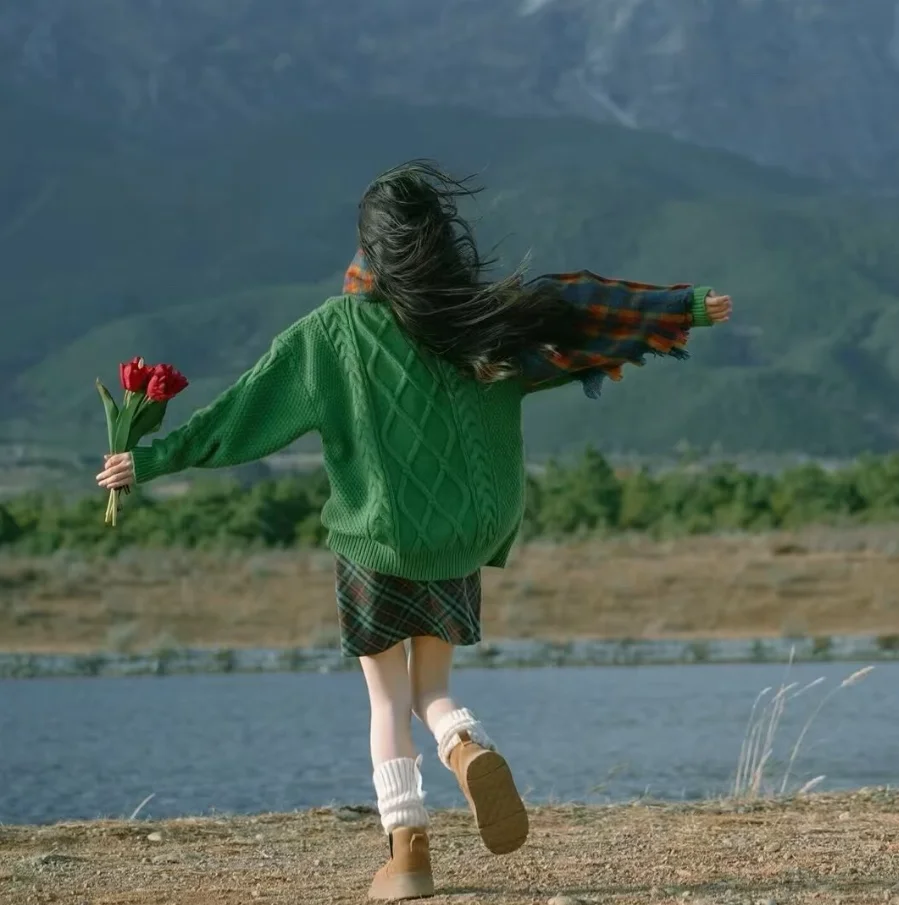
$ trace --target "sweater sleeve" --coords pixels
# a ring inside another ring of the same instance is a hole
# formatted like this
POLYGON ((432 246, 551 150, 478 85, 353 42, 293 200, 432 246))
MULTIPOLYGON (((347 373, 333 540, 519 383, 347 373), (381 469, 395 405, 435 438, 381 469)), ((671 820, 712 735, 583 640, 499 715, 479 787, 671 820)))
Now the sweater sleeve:
POLYGON ((687 357, 686 348, 690 328, 713 325, 706 308, 706 299, 711 289, 684 284, 664 286, 606 279, 587 270, 568 274, 554 274, 538 277, 530 286, 550 281, 559 286, 562 296, 585 313, 583 341, 577 348, 559 349, 548 347, 529 350, 521 359, 523 392, 531 393, 581 380, 587 396, 596 397, 604 377, 620 381, 624 364, 643 365, 648 354, 681 358, 687 357))
POLYGON ((322 382, 315 378, 321 352, 315 341, 317 334, 311 330, 312 315, 300 321, 275 339, 267 353, 234 384, 208 406, 198 411, 181 427, 146 446, 138 446, 132 451, 136 483, 142 483, 190 468, 225 468, 261 459, 287 446, 304 434, 320 428, 321 421, 315 389, 322 382))

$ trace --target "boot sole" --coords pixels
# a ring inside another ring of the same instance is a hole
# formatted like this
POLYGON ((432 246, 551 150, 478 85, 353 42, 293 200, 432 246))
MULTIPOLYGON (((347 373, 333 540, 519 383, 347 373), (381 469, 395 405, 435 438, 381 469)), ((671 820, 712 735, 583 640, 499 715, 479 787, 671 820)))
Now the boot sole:
POLYGON ((526 810, 514 782, 509 766, 503 757, 495 752, 487 750, 481 753, 470 761, 467 766, 465 778, 465 789, 482 841, 490 852, 497 855, 508 854, 520 848, 528 838, 529 822, 526 810))
POLYGON ((397 875, 382 882, 379 881, 373 884, 369 891, 369 899, 377 901, 400 901, 414 899, 428 898, 435 895, 435 889, 432 875, 417 873, 397 875))

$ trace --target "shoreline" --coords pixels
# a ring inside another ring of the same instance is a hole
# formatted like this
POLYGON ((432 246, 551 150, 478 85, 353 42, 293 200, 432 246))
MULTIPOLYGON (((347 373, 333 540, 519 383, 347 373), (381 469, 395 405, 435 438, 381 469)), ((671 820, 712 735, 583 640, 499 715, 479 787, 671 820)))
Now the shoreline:
MULTIPOLYGON (((465 811, 437 811, 432 814, 431 847, 437 894, 434 904, 511 905, 614 903, 618 905, 693 903, 708 905, 742 905, 746 903, 899 903, 899 791, 864 788, 856 792, 809 795, 786 800, 722 801, 670 805, 645 801, 617 805, 537 807, 530 809, 531 835, 526 845, 513 855, 497 858, 486 855, 465 811)), ((0 826, 0 899, 9 903, 49 902, 71 905, 87 902, 138 905, 243 905, 251 900, 275 905, 302 902, 342 905, 365 902, 369 882, 387 854, 384 838, 372 808, 342 808, 254 816, 76 822, 42 826, 0 826)))
MULTIPOLYGON (((636 663, 765 662, 786 658, 795 642, 799 659, 891 659, 899 656, 899 540, 895 527, 871 526, 848 529, 819 528, 766 535, 700 536, 658 541, 642 536, 579 540, 563 544, 532 542, 514 548, 508 569, 484 569, 481 620, 482 645, 459 653, 459 666, 627 665, 636 663)), ((339 640, 334 598, 334 558, 324 550, 300 549, 234 552, 135 549, 107 559, 76 555, 33 557, 0 554, 0 675, 79 675, 184 671, 335 670, 351 668, 336 652, 339 640)))
MULTIPOLYGON (((730 665, 817 662, 872 663, 899 662, 899 647, 892 636, 848 635, 798 639, 764 638, 539 641, 514 639, 484 642, 471 648, 457 648, 454 663, 456 669, 519 669, 662 666, 681 665, 730 665)), ((0 679, 150 676, 205 674, 320 673, 358 671, 358 660, 345 658, 334 647, 247 648, 199 647, 173 647, 163 650, 125 654, 102 651, 73 654, 50 654, 0 651, 0 679)))

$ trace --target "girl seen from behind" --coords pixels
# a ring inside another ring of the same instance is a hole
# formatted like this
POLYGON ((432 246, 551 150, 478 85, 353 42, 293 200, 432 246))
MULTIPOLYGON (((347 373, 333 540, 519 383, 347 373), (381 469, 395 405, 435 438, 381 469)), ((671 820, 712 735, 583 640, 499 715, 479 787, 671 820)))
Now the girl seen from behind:
POLYGON ((589 271, 546 275, 525 283, 520 272, 491 283, 468 224, 458 215, 457 199, 475 191, 420 160, 385 172, 368 187, 359 206, 358 252, 346 275, 344 291, 281 333, 261 360, 215 401, 170 434, 128 454, 107 457, 97 483, 106 488, 122 488, 190 468, 230 467, 269 456, 310 431, 320 432, 331 493, 321 515, 336 562, 336 593, 343 654, 360 659, 371 703, 370 747, 380 819, 389 843, 389 858, 373 880, 369 897, 382 900, 417 898, 434 894, 421 763, 410 734, 413 714, 430 729, 442 764, 455 774, 484 845, 494 854, 512 853, 526 841, 529 820, 507 763, 475 714, 449 694, 453 647, 480 641, 481 568, 504 566, 524 513, 525 468, 521 429, 521 402, 530 393, 580 380, 591 397, 605 378, 620 379, 624 363, 641 364, 648 354, 682 357, 690 328, 727 321, 731 299, 688 284, 665 287, 605 279, 589 271))

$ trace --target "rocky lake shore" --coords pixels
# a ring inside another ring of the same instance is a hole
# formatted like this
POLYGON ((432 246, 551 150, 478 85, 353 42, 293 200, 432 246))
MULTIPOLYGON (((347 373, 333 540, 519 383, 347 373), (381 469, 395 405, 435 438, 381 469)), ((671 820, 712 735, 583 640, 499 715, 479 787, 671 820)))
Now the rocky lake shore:
MULTIPOLYGON (((533 808, 529 843, 513 855, 495 859, 482 848, 466 811, 445 811, 433 815, 432 854, 438 893, 434 905, 576 905, 580 903, 734 905, 793 903, 797 905, 899 904, 899 792, 872 788, 849 794, 810 796, 783 801, 724 801, 679 805, 639 802, 604 807, 566 806, 533 808)), ((370 878, 385 858, 386 846, 375 815, 369 808, 342 808, 246 817, 217 816, 166 821, 142 820, 71 823, 39 827, 0 827, 0 900, 11 905, 163 905, 244 905, 248 903, 336 905, 365 902, 370 878)))

